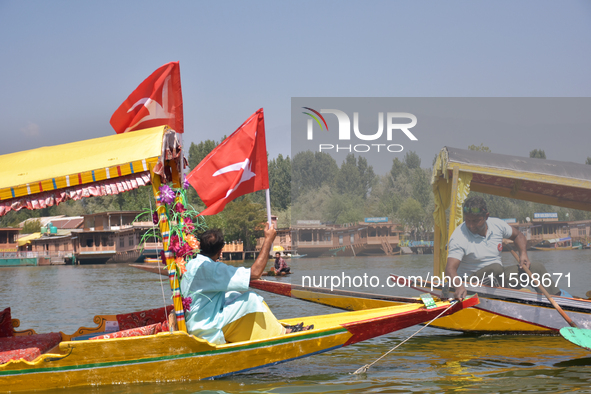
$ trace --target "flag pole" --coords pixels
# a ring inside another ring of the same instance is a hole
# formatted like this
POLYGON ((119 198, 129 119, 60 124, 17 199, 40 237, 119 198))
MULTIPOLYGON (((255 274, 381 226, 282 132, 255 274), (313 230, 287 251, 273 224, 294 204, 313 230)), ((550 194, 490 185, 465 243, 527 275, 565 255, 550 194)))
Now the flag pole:
POLYGON ((269 227, 270 228, 272 227, 271 212, 270 197, 270 193, 269 189, 266 189, 266 201, 267 215, 269 227))

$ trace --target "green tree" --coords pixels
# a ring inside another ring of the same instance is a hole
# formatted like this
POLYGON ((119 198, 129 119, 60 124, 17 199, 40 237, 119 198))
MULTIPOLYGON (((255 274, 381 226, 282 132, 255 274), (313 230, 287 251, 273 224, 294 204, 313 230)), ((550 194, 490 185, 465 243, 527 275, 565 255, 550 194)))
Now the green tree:
POLYGON ((273 209, 282 210, 286 210, 291 204, 291 162, 289 156, 284 159, 281 153, 277 158, 270 161, 268 165, 269 171, 269 181, 271 201, 271 205, 273 209))
POLYGON ((529 152, 529 157, 531 158, 535 158, 546 159, 546 155, 544 151, 545 150, 541 150, 535 149, 529 152))
POLYGON ((253 203, 247 194, 244 198, 238 201, 233 201, 227 204, 223 212, 223 223, 219 223, 224 225, 223 229, 225 237, 229 240, 242 240, 244 243, 244 250, 255 250, 256 239, 263 235, 264 224, 267 219, 265 206, 258 203, 253 203))
POLYGON ((591 157, 587 157, 585 164, 590 165, 591 165, 591 157))
POLYGON ((363 220, 363 214, 364 202, 362 197, 358 195, 350 193, 335 193, 327 203, 325 208, 324 215, 328 222, 337 224, 354 223, 363 220))
POLYGON ((473 144, 469 146, 468 147, 469 150, 477 151, 488 152, 490 153, 491 151, 489 147, 483 145, 483 143, 482 142, 479 146, 473 145, 473 144))
POLYGON ((30 234, 38 232, 40 232, 41 228, 41 223, 39 219, 34 219, 36 220, 27 220, 24 225, 21 231, 21 234, 30 234))
POLYGON ((339 169, 336 161, 328 153, 322 152, 303 151, 293 156, 291 163, 292 169, 292 174, 291 178, 292 184, 292 199, 297 200, 301 194, 303 194, 311 190, 316 190, 325 184, 332 186, 339 169))
POLYGON ((391 188, 395 188, 398 183, 409 174, 409 170, 405 163, 401 161, 396 157, 393 161, 392 166, 388 174, 387 179, 388 186, 391 188))
POLYGON ((292 224, 297 224, 293 221, 299 219, 310 220, 317 220, 326 221, 324 214, 327 205, 332 196, 333 193, 329 185, 324 185, 317 189, 309 190, 299 196, 297 200, 292 201, 292 224))
POLYGON ((425 209, 429 203, 432 198, 432 189, 430 183, 429 170, 419 168, 413 170, 411 179, 412 183, 412 197, 420 203, 422 208, 425 209))
POLYGON ((424 228, 425 211, 422 208, 420 203, 411 197, 409 197, 402 203, 398 211, 397 216, 411 233, 412 237, 416 240, 419 235, 423 232, 424 228))
POLYGON ((413 151, 410 151, 405 154, 404 161, 409 170, 410 169, 420 168, 421 160, 417 153, 413 151))
MULTIPOLYGON (((189 167, 192 171, 216 146, 220 144, 213 140, 206 140, 199 143, 200 144, 191 143, 188 154, 189 167)), ((223 136, 222 141, 227 137, 223 136)))

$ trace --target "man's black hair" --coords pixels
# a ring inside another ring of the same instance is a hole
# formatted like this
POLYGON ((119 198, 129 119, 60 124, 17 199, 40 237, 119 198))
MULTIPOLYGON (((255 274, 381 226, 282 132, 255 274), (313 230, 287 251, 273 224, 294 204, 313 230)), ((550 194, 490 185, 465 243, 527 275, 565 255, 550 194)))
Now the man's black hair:
POLYGON ((463 209, 465 214, 470 214, 480 216, 484 216, 488 213, 487 205, 485 201, 482 197, 478 196, 472 196, 467 199, 464 203, 463 209))
POLYGON ((222 231, 218 229, 210 229, 201 234, 200 239, 200 254, 210 257, 215 255, 221 250, 222 250, 225 244, 224 237, 222 231))

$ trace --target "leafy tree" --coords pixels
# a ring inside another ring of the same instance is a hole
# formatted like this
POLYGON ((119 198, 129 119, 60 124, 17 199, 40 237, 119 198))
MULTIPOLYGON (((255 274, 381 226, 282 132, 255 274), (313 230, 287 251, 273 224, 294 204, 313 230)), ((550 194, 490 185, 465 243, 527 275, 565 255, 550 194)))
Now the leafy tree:
POLYGON ((490 153, 491 151, 489 147, 483 145, 483 143, 482 142, 479 146, 473 145, 473 144, 469 146, 468 147, 469 150, 477 151, 488 152, 490 153))
POLYGON ((350 193, 335 193, 326 205, 324 216, 329 222, 338 224, 351 223, 357 222, 363 219, 363 212, 364 202, 362 197, 358 195, 350 193))
POLYGON ((233 201, 227 204, 222 214, 223 216, 223 231, 228 240, 242 240, 244 243, 244 250, 254 250, 256 243, 256 239, 263 235, 264 224, 267 218, 266 213, 266 209, 264 205, 258 203, 254 203, 250 200, 248 194, 240 201, 233 201))
POLYGON ((390 176, 389 180, 390 186, 394 186, 400 176, 405 175, 407 175, 409 171, 408 168, 405 163, 401 161, 397 158, 396 157, 393 161, 391 169, 389 174, 390 176))
POLYGON ((546 155, 544 151, 545 150, 541 150, 535 149, 529 152, 529 157, 531 158, 535 158, 546 159, 546 155))
POLYGON ((422 207, 420 203, 411 197, 409 197, 402 203, 398 211, 397 215, 407 229, 409 229, 414 239, 417 240, 418 235, 423 232, 424 228, 423 224, 425 217, 425 212, 422 207))
POLYGON ((316 152, 307 151, 300 152, 293 157, 291 162, 292 168, 292 199, 297 200, 300 195, 312 190, 316 190, 325 184, 332 186, 339 169, 336 161, 328 153, 322 152, 316 152))
POLYGON ((300 195, 298 199, 292 202, 292 216, 291 214, 292 221, 297 219, 314 220, 321 220, 326 221, 324 214, 327 205, 333 194, 331 188, 327 185, 322 185, 319 189, 309 190, 300 195))
POLYGON ((591 165, 591 157, 587 157, 585 164, 590 165, 591 165))
POLYGON ((271 198, 271 204, 272 208, 280 210, 286 210, 291 204, 291 162, 289 156, 284 159, 281 153, 277 158, 270 161, 268 165, 269 171, 270 194, 271 198))
POLYGON ((288 207, 288 208, 282 211, 279 211, 275 212, 275 213, 277 217, 277 228, 289 228, 291 225, 291 206, 288 207))
POLYGON ((432 199, 432 189, 430 183, 429 170, 417 168, 412 172, 412 197, 420 203, 424 210, 432 199))
POLYGON ((417 153, 413 151, 410 151, 405 154, 404 161, 407 167, 410 169, 420 168, 421 160, 417 153))
POLYGON ((24 225, 21 231, 21 234, 30 234, 38 232, 40 232, 41 228, 41 223, 39 219, 34 219, 36 220, 28 220, 24 225))
MULTIPOLYGON (((213 140, 208 140, 198 143, 200 144, 191 143, 188 154, 189 156, 188 160, 189 164, 189 168, 192 170, 221 142, 217 142, 213 140)), ((227 138, 223 136, 222 141, 227 138)))

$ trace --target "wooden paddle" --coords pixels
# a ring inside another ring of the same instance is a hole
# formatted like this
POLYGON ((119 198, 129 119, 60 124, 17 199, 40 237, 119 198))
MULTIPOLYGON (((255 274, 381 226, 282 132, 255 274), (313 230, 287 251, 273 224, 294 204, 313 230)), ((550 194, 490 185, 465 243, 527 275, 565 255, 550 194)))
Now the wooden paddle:
MULTIPOLYGON (((572 320, 562 309, 555 301, 547 291, 541 284, 537 288, 543 293, 553 306, 560 314, 566 321, 571 327, 577 328, 577 326, 572 320)), ((527 274, 533 280, 531 272, 529 268, 525 267, 521 267, 527 274)), ((510 251, 519 264, 520 261, 519 257, 514 250, 510 250, 510 251)))

